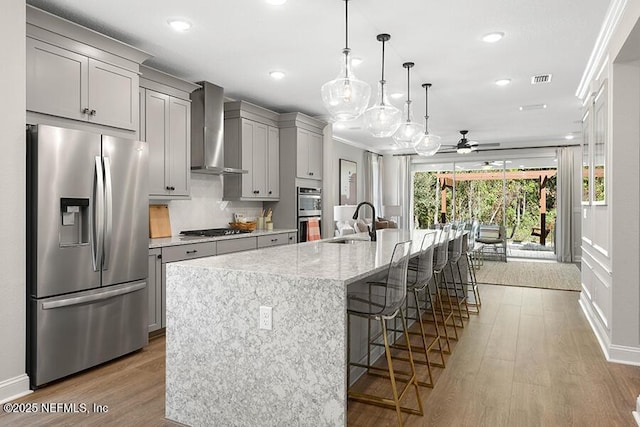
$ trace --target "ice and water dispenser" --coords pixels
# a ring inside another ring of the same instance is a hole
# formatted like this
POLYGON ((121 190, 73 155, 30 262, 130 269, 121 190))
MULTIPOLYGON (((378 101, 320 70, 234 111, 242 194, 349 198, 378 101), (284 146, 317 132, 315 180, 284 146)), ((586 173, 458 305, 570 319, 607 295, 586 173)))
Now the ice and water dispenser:
POLYGON ((88 244, 90 236, 89 209, 89 198, 60 198, 60 221, 59 230, 60 246, 75 246, 88 244))

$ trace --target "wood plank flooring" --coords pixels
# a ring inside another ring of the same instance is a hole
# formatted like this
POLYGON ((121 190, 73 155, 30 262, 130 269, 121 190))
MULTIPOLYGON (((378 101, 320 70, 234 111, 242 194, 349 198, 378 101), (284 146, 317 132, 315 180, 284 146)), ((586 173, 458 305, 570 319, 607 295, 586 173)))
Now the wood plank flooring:
MULTIPOLYGON (((460 340, 454 344, 445 369, 435 368, 436 385, 433 389, 420 388, 425 412, 425 416, 405 415, 404 420, 407 426, 635 426, 631 412, 640 393, 640 368, 606 362, 595 338, 578 305, 579 294, 575 292, 541 289, 484 285, 480 288, 483 304, 480 315, 472 315, 460 332, 460 340)), ((164 418, 164 367, 165 337, 159 337, 151 341, 149 346, 139 352, 48 386, 14 402, 60 403, 86 403, 91 410, 93 403, 109 406, 108 413, 70 414, 61 413, 41 414, 0 414, 0 426, 73 426, 177 426, 164 418)), ((348 422, 350 426, 396 426, 395 411, 349 402, 348 422)))

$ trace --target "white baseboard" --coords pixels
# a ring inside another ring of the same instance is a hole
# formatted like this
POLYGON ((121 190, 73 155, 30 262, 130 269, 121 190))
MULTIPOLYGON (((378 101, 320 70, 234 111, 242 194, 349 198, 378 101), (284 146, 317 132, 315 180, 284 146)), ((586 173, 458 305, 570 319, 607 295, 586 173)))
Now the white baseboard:
POLYGON ((632 411, 632 414, 635 421, 638 426, 640 427, 640 414, 636 411, 632 411))
POLYGON ((583 291, 580 296, 579 303, 597 339, 603 353, 607 361, 629 365, 640 366, 640 348, 611 344, 610 339, 604 327, 598 318, 600 318, 595 309, 588 300, 585 292, 583 291))
POLYGON ((29 386, 29 378, 25 373, 16 377, 5 380, 0 382, 0 403, 11 401, 28 394, 33 393, 29 386))

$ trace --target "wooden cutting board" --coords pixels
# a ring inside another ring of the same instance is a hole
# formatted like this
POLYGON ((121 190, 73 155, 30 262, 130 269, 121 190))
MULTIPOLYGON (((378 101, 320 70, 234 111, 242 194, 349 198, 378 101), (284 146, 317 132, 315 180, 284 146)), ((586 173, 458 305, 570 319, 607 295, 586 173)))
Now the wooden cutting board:
POLYGON ((171 230, 169 214, 168 205, 149 205, 149 238, 171 237, 171 230))

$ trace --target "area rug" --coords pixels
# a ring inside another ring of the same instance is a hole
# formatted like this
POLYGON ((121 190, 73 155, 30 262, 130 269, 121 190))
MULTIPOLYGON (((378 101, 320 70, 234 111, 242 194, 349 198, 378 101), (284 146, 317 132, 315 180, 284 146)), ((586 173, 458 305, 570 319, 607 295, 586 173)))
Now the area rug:
POLYGON ((577 291, 581 291, 581 273, 574 263, 514 261, 509 260, 508 262, 486 261, 476 272, 476 276, 478 283, 518 286, 563 290, 577 291))

